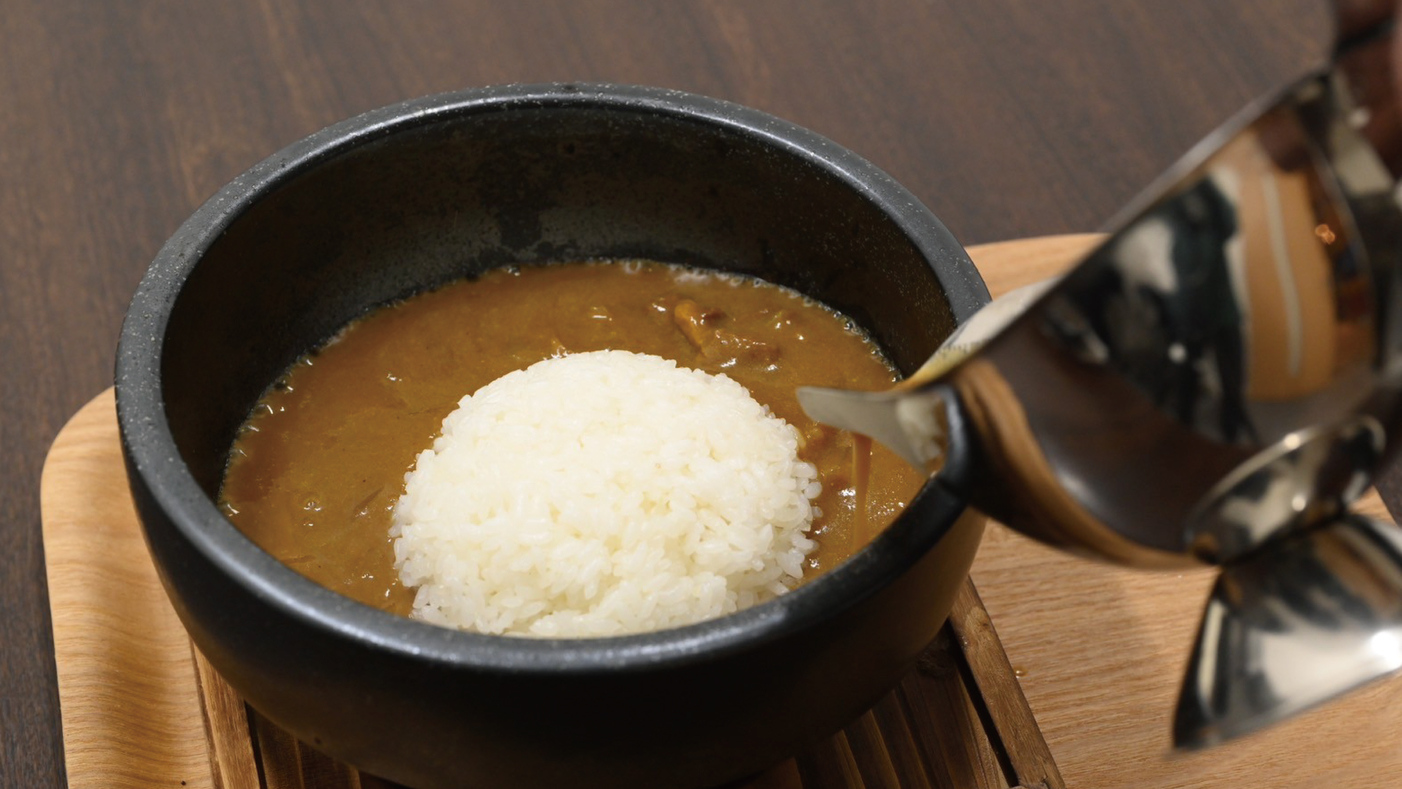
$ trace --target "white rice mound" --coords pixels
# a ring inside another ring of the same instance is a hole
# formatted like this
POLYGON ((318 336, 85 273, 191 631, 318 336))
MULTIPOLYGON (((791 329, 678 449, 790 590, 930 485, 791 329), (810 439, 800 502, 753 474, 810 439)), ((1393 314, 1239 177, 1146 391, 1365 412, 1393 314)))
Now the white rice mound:
POLYGON ((419 455, 395 510, 391 533, 400 581, 416 591, 412 616, 428 622, 482 633, 545 637, 601 637, 676 627, 734 612, 784 593, 801 579, 805 557, 816 545, 805 534, 816 512, 811 500, 821 491, 814 465, 798 460, 799 432, 755 401, 744 387, 727 377, 684 368, 662 358, 620 351, 599 351, 551 358, 500 378, 460 401, 431 448, 419 455))

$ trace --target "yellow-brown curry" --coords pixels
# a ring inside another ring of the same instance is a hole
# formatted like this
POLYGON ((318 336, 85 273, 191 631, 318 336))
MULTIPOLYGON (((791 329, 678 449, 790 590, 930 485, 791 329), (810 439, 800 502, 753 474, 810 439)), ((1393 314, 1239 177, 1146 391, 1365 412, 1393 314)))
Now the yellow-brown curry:
POLYGON ((227 516, 257 544, 307 577, 355 599, 402 615, 410 611, 413 593, 398 583, 389 535, 392 509, 418 453, 432 444, 444 418, 462 398, 503 375, 559 353, 617 349, 663 356, 687 367, 728 375, 802 434, 801 458, 817 466, 823 488, 812 533, 820 547, 809 557, 809 577, 837 565, 883 529, 923 483, 921 475, 879 446, 871 455, 865 517, 857 517, 852 436, 812 422, 796 403, 795 388, 805 385, 881 390, 894 383, 894 373, 872 344, 835 313, 792 292, 760 281, 649 263, 557 264, 495 273, 418 296, 357 321, 327 346, 299 361, 261 400, 234 445, 220 501, 227 516))

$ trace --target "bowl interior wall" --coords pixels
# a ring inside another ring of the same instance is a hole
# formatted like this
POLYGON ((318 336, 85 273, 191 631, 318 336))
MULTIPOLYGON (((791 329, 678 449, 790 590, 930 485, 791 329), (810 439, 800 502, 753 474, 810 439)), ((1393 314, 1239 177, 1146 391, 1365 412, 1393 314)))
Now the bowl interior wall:
POLYGON ((616 258, 642 258, 748 273, 797 289, 847 314, 874 336, 898 367, 910 373, 954 326, 949 302, 918 246, 874 204, 828 170, 750 134, 651 112, 575 108, 469 114, 435 121, 345 150, 291 176, 236 217, 207 251, 173 308, 162 359, 163 393, 172 430, 186 463, 207 493, 216 495, 233 435, 259 396, 294 360, 373 307, 440 284, 504 265, 616 258))

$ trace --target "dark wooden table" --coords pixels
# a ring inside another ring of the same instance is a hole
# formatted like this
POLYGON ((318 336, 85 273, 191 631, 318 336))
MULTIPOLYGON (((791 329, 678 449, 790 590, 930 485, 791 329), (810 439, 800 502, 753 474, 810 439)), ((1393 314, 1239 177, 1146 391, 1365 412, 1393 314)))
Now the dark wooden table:
POLYGON ((323 0, 193 3, 122 0, 4 0, 0 8, 0 420, 0 787, 56 787, 65 783, 39 520, 38 481, 45 450, 69 414, 110 383, 114 343, 128 298, 155 250, 193 208, 241 170, 296 139, 343 117, 418 94, 512 81, 595 80, 657 84, 739 101, 807 126, 867 156, 908 186, 967 243, 1095 228, 1140 186, 1245 101, 1320 60, 1331 34, 1324 0, 732 0, 717 2, 439 2, 427 0, 323 0))

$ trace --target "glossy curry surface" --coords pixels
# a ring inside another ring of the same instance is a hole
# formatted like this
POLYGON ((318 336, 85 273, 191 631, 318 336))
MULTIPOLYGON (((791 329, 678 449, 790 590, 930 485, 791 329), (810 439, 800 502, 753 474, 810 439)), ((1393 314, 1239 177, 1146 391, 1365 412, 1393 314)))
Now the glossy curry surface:
POLYGON ((562 264, 490 272, 479 279, 452 284, 372 313, 299 362, 263 396, 235 443, 221 498, 223 510, 257 544, 310 579, 360 601, 403 615, 410 610, 414 592, 398 583, 389 535, 392 510, 418 453, 430 446, 444 419, 461 398, 505 374, 557 354, 612 349, 656 354, 684 366, 727 375, 748 388, 753 397, 801 431, 801 458, 818 466, 823 487, 812 532, 819 545, 808 561, 807 578, 836 566, 884 528, 919 489, 924 479, 882 447, 872 452, 868 480, 854 479, 853 436, 813 422, 802 413, 793 392, 801 384, 876 389, 890 387, 896 375, 877 349, 842 316, 793 292, 756 280, 653 263, 616 262, 562 264))

